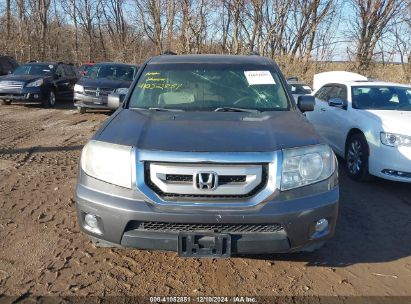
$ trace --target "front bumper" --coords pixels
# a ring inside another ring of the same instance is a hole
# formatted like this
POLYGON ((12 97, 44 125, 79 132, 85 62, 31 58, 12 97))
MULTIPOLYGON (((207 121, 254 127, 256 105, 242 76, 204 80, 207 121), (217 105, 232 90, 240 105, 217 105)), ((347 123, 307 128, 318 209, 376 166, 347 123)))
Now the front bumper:
POLYGON ((268 232, 236 231, 231 233, 231 254, 250 254, 298 251, 317 242, 331 238, 334 234, 338 211, 339 191, 336 172, 329 180, 298 189, 283 192, 271 201, 265 202, 251 208, 246 208, 227 210, 218 209, 206 210, 195 208, 167 208, 146 202, 144 197, 137 191, 114 186, 92 178, 80 171, 79 181, 76 191, 76 204, 78 219, 82 231, 93 237, 115 245, 140 249, 178 251, 179 230, 160 230, 140 229, 141 223, 167 224, 182 224, 221 225, 225 224, 244 225, 277 225, 280 229, 268 232), (99 232, 89 230, 84 219, 86 214, 96 215, 98 219, 99 232), (329 223, 328 229, 319 235, 314 229, 315 223, 320 219, 327 219, 329 223), (319 188, 328 190, 318 192, 319 188))
POLYGON ((107 106, 108 101, 108 97, 106 96, 94 96, 86 95, 81 93, 75 92, 74 95, 74 106, 77 107, 82 107, 96 109, 109 109, 108 104, 107 106))
POLYGON ((394 181, 406 182, 411 183, 411 147, 393 147, 382 145, 375 147, 371 147, 369 162, 369 170, 370 174, 386 179, 394 181))
POLYGON ((36 102, 41 102, 47 98, 47 97, 42 87, 23 87, 22 89, 14 90, 0 90, 0 99, 4 100, 13 101, 33 102, 38 103, 36 102))

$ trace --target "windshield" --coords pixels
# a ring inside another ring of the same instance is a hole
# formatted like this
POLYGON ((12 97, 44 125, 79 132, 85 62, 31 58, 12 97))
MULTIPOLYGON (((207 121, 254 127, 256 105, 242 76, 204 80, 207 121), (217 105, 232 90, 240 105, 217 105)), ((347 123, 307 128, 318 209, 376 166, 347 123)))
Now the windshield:
POLYGON ((360 109, 392 110, 402 110, 411 111, 411 88, 407 87, 391 86, 362 86, 360 87, 352 87, 352 102, 353 108, 360 109))
POLYGON ((81 73, 86 74, 92 67, 92 65, 83 65, 79 67, 78 71, 81 73))
POLYGON ((253 109, 263 111, 289 110, 289 102, 283 86, 278 75, 273 68, 268 66, 195 64, 153 64, 147 66, 139 79, 129 101, 129 108, 140 108, 173 109, 203 111, 215 110, 220 108, 253 109))
POLYGON ((135 75, 136 69, 134 66, 120 65, 115 65, 106 64, 102 65, 95 65, 91 67, 87 72, 85 76, 87 78, 95 79, 99 79, 103 78, 117 80, 132 81, 135 75))
POLYGON ((52 74, 54 69, 54 65, 40 64, 30 64, 26 65, 23 65, 18 67, 13 73, 13 75, 50 75, 52 74))
POLYGON ((304 95, 311 94, 312 92, 311 88, 308 85, 304 84, 289 84, 292 94, 299 94, 304 95))

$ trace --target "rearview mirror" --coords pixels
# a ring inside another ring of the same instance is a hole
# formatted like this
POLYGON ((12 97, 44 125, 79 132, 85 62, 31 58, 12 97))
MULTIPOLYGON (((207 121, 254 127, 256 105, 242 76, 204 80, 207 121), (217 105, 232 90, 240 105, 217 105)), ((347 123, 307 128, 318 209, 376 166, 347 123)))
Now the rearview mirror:
POLYGON ((109 108, 114 110, 118 108, 123 103, 125 96, 124 94, 113 93, 108 95, 108 106, 109 108))
POLYGON ((301 95, 303 96, 298 96, 298 98, 297 105, 301 112, 304 112, 313 111, 315 106, 315 100, 314 96, 308 95, 301 95))
POLYGON ((330 107, 335 107, 343 109, 346 109, 347 107, 347 102, 340 98, 332 98, 328 100, 328 103, 330 107))

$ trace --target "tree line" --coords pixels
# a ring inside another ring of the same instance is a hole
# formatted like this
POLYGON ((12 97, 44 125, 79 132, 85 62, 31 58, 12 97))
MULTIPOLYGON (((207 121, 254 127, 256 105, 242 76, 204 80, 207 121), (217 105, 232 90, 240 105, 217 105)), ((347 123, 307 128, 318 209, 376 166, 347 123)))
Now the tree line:
POLYGON ((289 63, 297 63, 307 68, 312 61, 331 60, 339 57, 350 58, 359 72, 367 71, 375 61, 385 62, 396 59, 402 61, 406 72, 406 58, 410 58, 411 46, 411 0, 201 0, 0 0, 0 53, 10 54, 22 62, 30 60, 59 60, 76 63, 87 61, 117 61, 140 63, 150 56, 161 53, 167 50, 182 54, 213 53, 242 54, 256 53, 289 63))

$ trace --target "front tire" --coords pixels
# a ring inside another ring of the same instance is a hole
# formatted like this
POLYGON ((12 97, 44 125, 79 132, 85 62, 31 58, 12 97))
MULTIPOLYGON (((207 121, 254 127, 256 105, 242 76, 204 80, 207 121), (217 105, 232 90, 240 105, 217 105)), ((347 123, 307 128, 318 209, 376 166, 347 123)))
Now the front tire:
POLYGON ((46 108, 54 107, 56 102, 56 96, 54 91, 52 90, 51 90, 48 95, 46 100, 43 103, 43 107, 46 108))
POLYGON ((345 160, 347 172, 350 177, 354 180, 359 181, 367 181, 370 177, 368 169, 369 153, 369 147, 367 142, 363 134, 355 134, 348 139, 345 154, 345 160))
POLYGON ((10 105, 11 103, 11 101, 7 100, 0 100, 1 105, 10 105))

